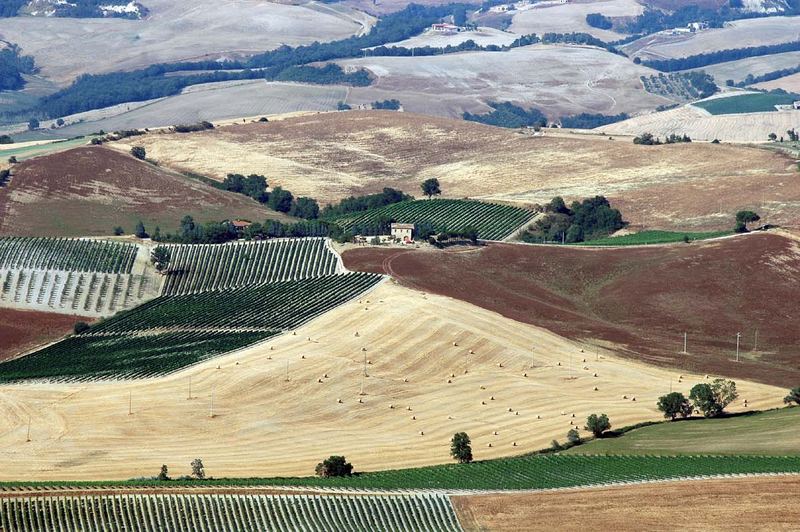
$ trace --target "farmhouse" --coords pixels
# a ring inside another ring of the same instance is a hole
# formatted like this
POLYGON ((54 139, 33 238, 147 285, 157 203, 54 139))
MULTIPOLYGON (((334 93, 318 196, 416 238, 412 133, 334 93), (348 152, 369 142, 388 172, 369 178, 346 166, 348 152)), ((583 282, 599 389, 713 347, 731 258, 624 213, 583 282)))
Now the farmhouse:
POLYGON ((413 242, 413 232, 415 228, 415 224, 399 223, 391 223, 391 235, 392 237, 405 243, 413 242))
POLYGON ((800 110, 800 100, 793 102, 793 108, 797 110, 800 110))
POLYGON ((434 32, 447 33, 457 33, 461 31, 460 27, 452 24, 446 23, 436 23, 432 24, 431 28, 434 32))

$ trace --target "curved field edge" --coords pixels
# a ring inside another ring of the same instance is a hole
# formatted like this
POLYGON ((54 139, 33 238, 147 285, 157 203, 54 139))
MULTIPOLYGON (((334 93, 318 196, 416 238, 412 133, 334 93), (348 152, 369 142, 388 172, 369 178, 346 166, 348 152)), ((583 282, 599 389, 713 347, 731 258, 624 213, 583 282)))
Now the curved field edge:
POLYGON ((121 481, 0 482, 0 490, 63 488, 189 487, 282 486, 294 488, 324 488, 373 490, 540 490, 698 478, 779 474, 800 474, 800 456, 689 455, 685 456, 585 455, 530 455, 475 462, 468 464, 452 464, 364 473, 351 476, 326 479, 315 477, 234 478, 164 481, 141 479, 121 481))

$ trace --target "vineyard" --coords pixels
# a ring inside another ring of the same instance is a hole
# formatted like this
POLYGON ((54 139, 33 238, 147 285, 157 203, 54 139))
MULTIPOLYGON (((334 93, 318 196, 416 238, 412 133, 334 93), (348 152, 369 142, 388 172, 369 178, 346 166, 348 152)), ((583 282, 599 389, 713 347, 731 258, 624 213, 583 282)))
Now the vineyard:
POLYGON ((109 273, 130 273, 138 250, 136 245, 111 242, 79 239, 52 238, 9 237, 0 239, 0 270, 17 269, 33 269, 109 273))
POLYGON ((449 499, 441 495, 392 495, 388 496, 366 495, 329 496, 309 495, 211 495, 201 494, 137 495, 17 498, 3 499, 0 503, 0 528, 10 532, 21 531, 58 530, 105 531, 128 530, 152 531, 161 530, 229 530, 261 530, 282 531, 315 530, 370 531, 380 530, 457 531, 461 530, 449 499))
POLYGON ((438 231, 444 230, 457 231, 472 228, 477 229, 479 238, 487 240, 502 240, 510 235, 533 218, 534 212, 523 208, 470 200, 435 199, 401 202, 368 211, 336 217, 331 220, 343 228, 358 231, 360 227, 373 226, 390 222, 428 224, 438 231))
POLYGON ((158 294, 159 286, 146 276, 132 273, 139 247, 133 244, 81 239, 10 237, 0 239, 0 305, 10 307, 89 316, 109 316, 120 310, 132 307, 158 294))
POLYGON ((341 270, 337 256, 328 246, 326 240, 321 238, 305 238, 301 239, 283 239, 255 242, 237 242, 219 245, 168 245, 171 255, 170 266, 163 294, 172 295, 238 287, 246 285, 278 281, 295 280, 335 273, 341 270))
POLYGON ((377 274, 348 273, 297 281, 288 281, 179 296, 163 296, 98 324, 83 334, 72 336, 31 354, 0 365, 0 382, 14 382, 23 380, 84 381, 103 379, 144 378, 164 375, 220 354, 248 346, 296 327, 368 290, 383 278, 377 274))

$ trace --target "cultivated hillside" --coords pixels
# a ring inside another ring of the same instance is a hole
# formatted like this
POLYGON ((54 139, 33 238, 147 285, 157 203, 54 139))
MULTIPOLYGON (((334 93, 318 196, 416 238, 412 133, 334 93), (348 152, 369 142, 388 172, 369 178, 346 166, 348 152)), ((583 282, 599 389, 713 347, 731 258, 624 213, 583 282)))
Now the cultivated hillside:
POLYGON ((165 167, 207 175, 220 180, 229 172, 265 174, 271 184, 281 185, 299 195, 309 195, 327 203, 354 194, 379 191, 389 185, 419 196, 419 183, 430 176, 440 179, 445 197, 471 197, 523 203, 543 203, 560 194, 569 200, 605 193, 634 225, 662 228, 730 229, 733 215, 739 208, 756 208, 770 223, 795 224, 800 210, 800 181, 793 161, 765 150, 738 146, 698 143, 662 146, 634 146, 630 137, 611 140, 597 134, 573 135, 547 129, 542 135, 486 126, 460 120, 450 120, 403 113, 371 111, 307 115, 267 123, 243 124, 195 134, 154 134, 111 145, 127 152, 133 143, 147 147, 147 154, 165 167))
POLYGON ((129 233, 133 232, 136 222, 141 219, 151 232, 158 224, 164 232, 174 231, 184 215, 191 215, 200 221, 232 219, 239 217, 256 221, 268 218, 289 219, 244 196, 226 192, 135 159, 129 155, 102 147, 82 147, 25 161, 15 166, 10 183, 0 189, 0 235, 31 236, 66 236, 109 235, 114 227, 121 226, 129 233))
POLYGON ((788 386, 800 381, 800 330, 796 325, 800 319, 800 307, 791 303, 800 299, 800 245, 796 240, 773 234, 754 234, 711 242, 634 248, 603 249, 497 244, 470 253, 357 249, 344 253, 345 263, 349 269, 390 273, 406 285, 462 299, 520 321, 545 327, 569 338, 588 340, 611 347, 626 356, 655 364, 788 386), (742 333, 740 363, 734 362, 737 331, 742 333), (688 354, 682 354, 684 332, 688 333, 688 354))

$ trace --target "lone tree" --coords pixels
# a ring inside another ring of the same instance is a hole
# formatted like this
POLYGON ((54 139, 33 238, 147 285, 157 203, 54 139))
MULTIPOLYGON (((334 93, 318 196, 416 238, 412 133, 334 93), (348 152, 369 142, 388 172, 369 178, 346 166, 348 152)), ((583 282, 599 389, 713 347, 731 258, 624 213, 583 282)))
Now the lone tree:
POLYGON ((473 456, 471 446, 471 441, 468 435, 464 432, 459 432, 454 434, 451 441, 451 448, 450 452, 452 457, 460 463, 469 463, 473 461, 473 456))
POLYGON ((200 458, 196 458, 191 462, 192 474, 193 477, 199 480, 201 480, 205 478, 204 466, 202 461, 200 458))
POLYGON ((169 249, 167 247, 159 245, 152 250, 150 258, 151 262, 154 266, 157 272, 164 273, 168 268, 171 257, 169 249))
POLYGON ((579 445, 583 442, 579 432, 576 428, 573 428, 568 431, 567 436, 567 440, 573 445, 579 445))
POLYGON ((89 330, 90 328, 89 324, 83 321, 79 321, 74 324, 73 330, 75 334, 80 334, 89 330))
POLYGON ((785 404, 790 404, 794 403, 800 405, 800 386, 792 388, 787 396, 783 400, 785 404))
POLYGON ((146 157, 146 151, 144 147, 139 146, 136 146, 132 147, 130 152, 132 156, 140 160, 144 160, 146 157))
POLYGON ((739 233, 749 232, 748 231, 747 225, 755 222, 760 220, 760 216, 756 213, 752 211, 747 210, 743 210, 736 213, 736 220, 735 231, 739 233))
POLYGON ((422 183, 421 186, 423 193, 430 199, 435 195, 440 195, 441 191, 440 184, 437 178, 429 178, 422 183))
POLYGON ((678 415, 684 418, 689 417, 692 413, 693 409, 688 399, 681 392, 672 392, 660 397, 657 403, 658 409, 663 413, 665 418, 668 418, 674 421, 678 415))
POLYGON ((342 477, 352 475, 353 465, 347 462, 344 456, 339 456, 333 455, 318 464, 315 469, 315 473, 319 476, 324 478, 335 477, 342 477))
POLYGON ((142 221, 140 219, 136 225, 134 232, 134 234, 137 238, 141 238, 141 239, 149 237, 148 236, 145 227, 142 221))
POLYGON ((168 475, 168 469, 167 465, 162 465, 159 473, 157 479, 160 481, 167 481, 171 479, 168 475))
POLYGON ((595 437, 600 438, 605 431, 611 429, 611 424, 607 415, 603 414, 599 415, 595 414, 591 414, 587 419, 585 428, 593 433, 595 437))
POLYGON ((720 379, 716 379, 710 384, 705 383, 697 384, 691 389, 689 398, 696 409, 703 413, 704 417, 716 417, 722 414, 725 408, 738 397, 735 382, 731 380, 720 379))
POLYGON ((39 120, 34 117, 35 118, 30 118, 28 122, 28 129, 32 131, 40 128, 40 124, 39 120))

